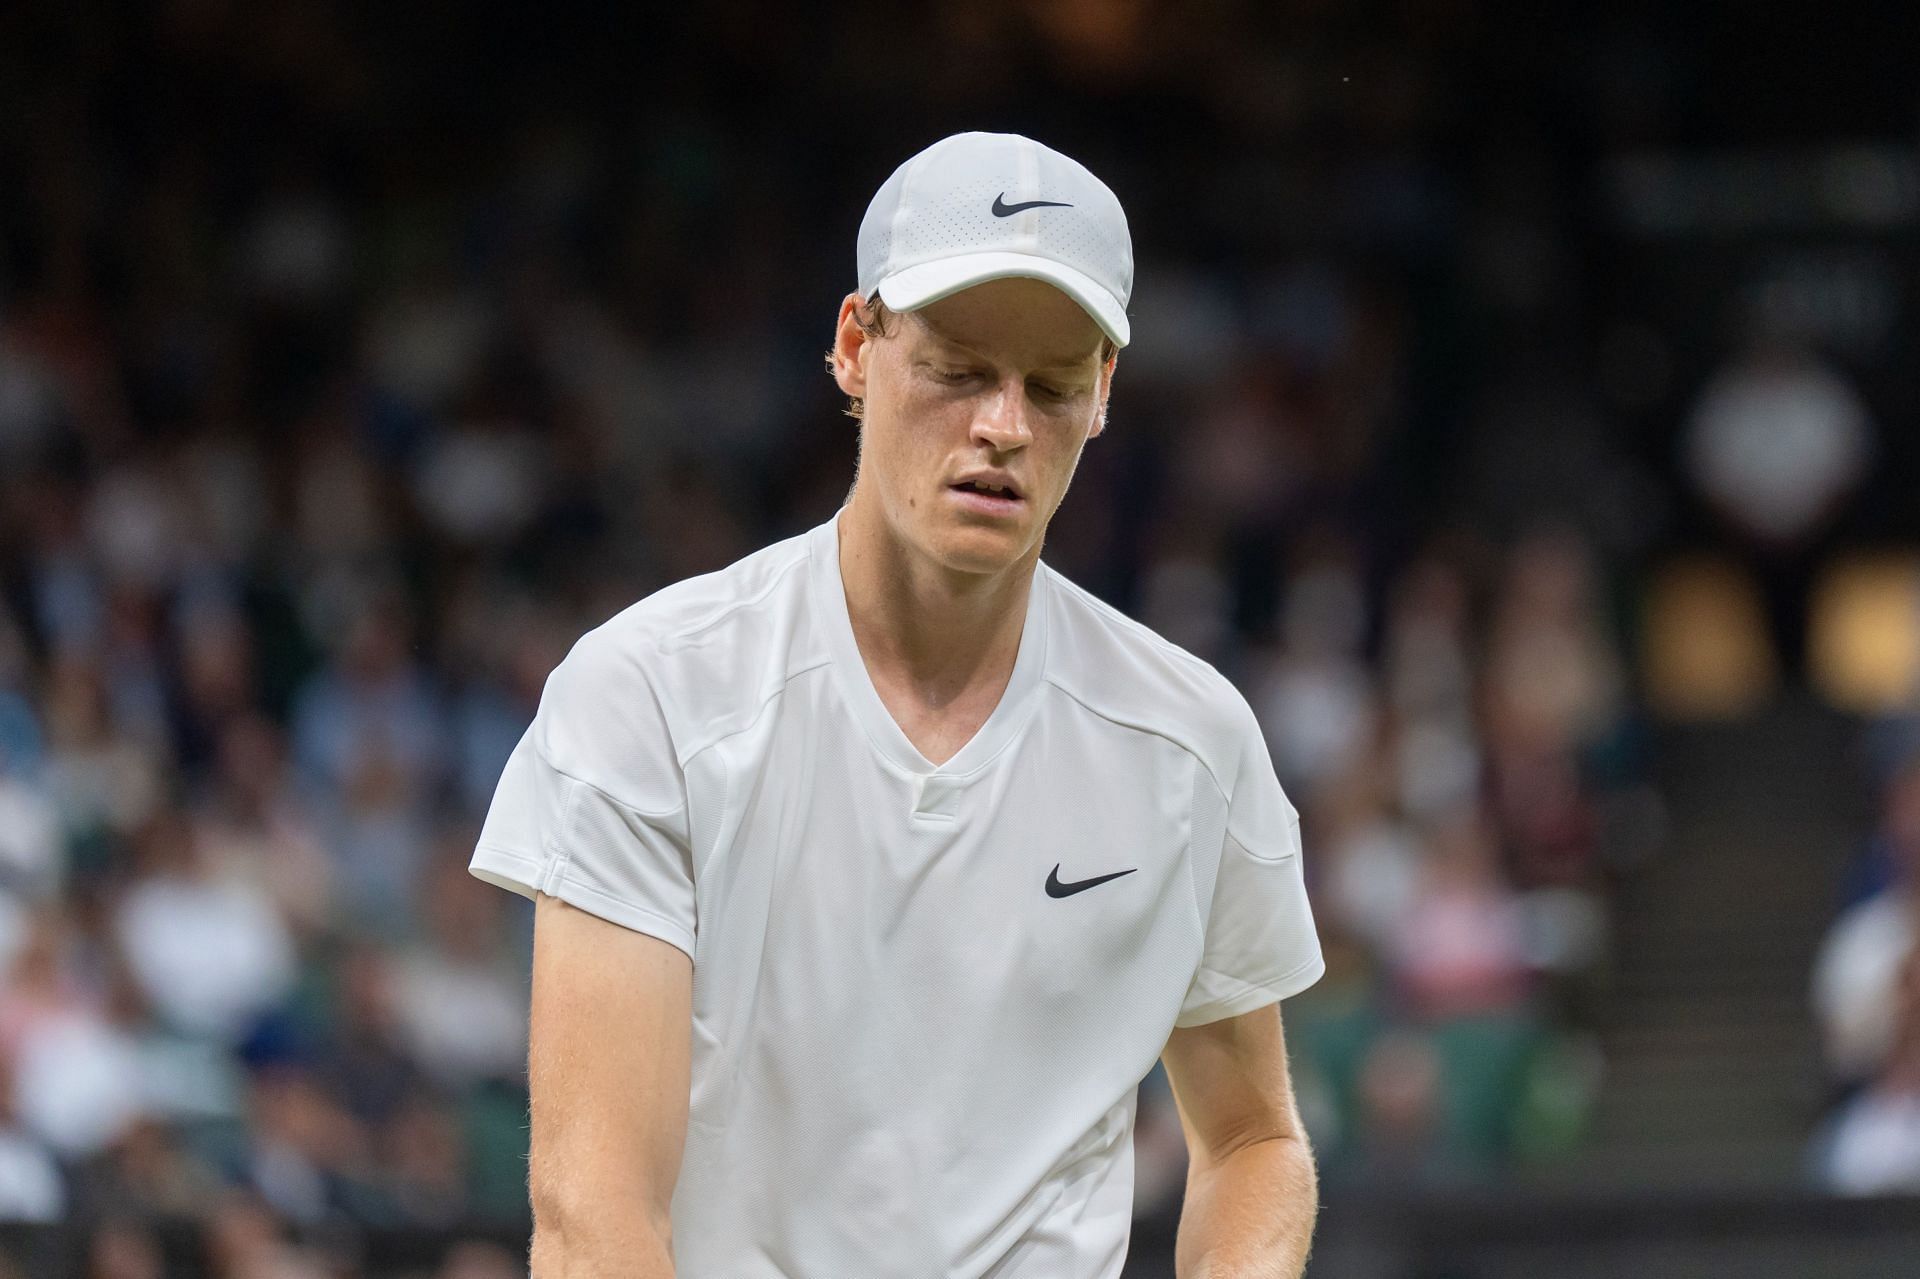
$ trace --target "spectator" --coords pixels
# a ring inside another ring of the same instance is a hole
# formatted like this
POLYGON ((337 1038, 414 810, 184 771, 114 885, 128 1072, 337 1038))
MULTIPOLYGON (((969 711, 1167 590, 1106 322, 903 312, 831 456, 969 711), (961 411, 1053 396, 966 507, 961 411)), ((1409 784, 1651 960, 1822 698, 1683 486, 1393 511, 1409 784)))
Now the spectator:
POLYGON ((393 971, 393 1000, 396 1020, 414 1061, 443 1086, 457 1094, 484 1080, 514 1077, 525 1064, 528 1009, 524 957, 507 941, 500 896, 465 872, 471 832, 461 825, 443 842, 426 899, 426 935, 396 958, 393 971))
POLYGON ((444 765, 440 708, 427 676, 408 656, 410 618, 399 598, 387 594, 363 606, 351 618, 336 661, 314 677, 301 694, 293 715, 294 758, 327 825, 327 841, 339 860, 337 883, 347 895, 343 905, 364 927, 390 934, 403 934, 411 920, 430 812, 444 765))
POLYGON ((325 1041, 312 1047, 316 1072, 328 1097, 335 1099, 359 1124, 375 1129, 390 1122, 422 1086, 420 1067, 406 1051, 406 1034, 396 1005, 392 956, 375 944, 360 943, 345 952, 331 974, 335 994, 323 1026, 325 1041))
POLYGON ((133 1037, 107 1017, 103 993, 90 987, 82 975, 87 965, 83 951, 98 948, 61 909, 49 907, 37 913, 0 994, 0 1048, 12 1061, 12 1105, 22 1124, 63 1159, 83 1159, 110 1145, 142 1112, 144 1101, 140 1064, 133 1037))
POLYGON ((370 1200, 374 1165, 371 1133, 327 1094, 310 1073, 298 1067, 282 1065, 258 1072, 251 1085, 248 1112, 248 1146, 242 1157, 241 1179, 279 1219, 309 1227, 323 1224, 357 1207, 363 1211, 370 1200))
POLYGON ((1479 815, 1463 812, 1432 831, 1421 877, 1389 952, 1397 988, 1409 1011, 1418 1019, 1432 1021, 1486 1014, 1514 1013, 1524 1009, 1530 985, 1522 918, 1517 900, 1500 878, 1488 831, 1479 815))
POLYGON ((1285 605, 1281 650, 1257 691, 1257 707, 1267 728, 1275 768, 1284 783, 1303 795, 1353 767, 1369 746, 1375 730, 1374 690, 1371 675, 1359 658, 1366 620, 1364 595, 1354 567, 1339 553, 1330 553, 1295 576, 1285 605))
POLYGON ((458 1118, 428 1092, 419 1093, 375 1136, 380 1166, 380 1192, 396 1222, 439 1229, 451 1229, 466 1220, 468 1210, 466 1177, 467 1154, 458 1118))
POLYGON ((1846 1104, 1821 1138, 1820 1171, 1827 1185, 1841 1193, 1859 1195, 1920 1194, 1920 950, 1909 950, 1899 970, 1896 991, 1896 1008, 1888 1049, 1872 1081, 1846 1104))
POLYGON ((290 1245, 281 1235, 280 1228, 264 1203, 248 1195, 237 1193, 228 1195, 212 1213, 207 1233, 208 1251, 212 1264, 211 1279, 331 1279, 321 1258, 309 1251, 290 1245))
POLYGON ((212 770, 193 809, 194 839, 208 864, 231 876, 244 876, 265 893, 297 942, 311 940, 330 930, 336 921, 334 871, 314 820, 298 797, 289 775, 284 737, 268 719, 251 711, 224 722, 218 735, 212 770))
POLYGON ((43 745, 39 714, 26 693, 31 667, 23 634, 9 608, 0 602, 0 778, 10 777, 21 780, 37 777, 42 761, 43 745))
POLYGON ((166 1273, 163 1255, 159 1244, 151 1232, 130 1223, 114 1221, 104 1224, 93 1236, 88 1253, 85 1279, 165 1279, 166 1273))
POLYGON ((1472 629, 1470 585, 1460 568, 1435 548, 1414 562, 1393 586, 1383 656, 1385 687, 1385 747, 1391 754, 1390 775, 1396 779, 1396 803, 1409 817, 1420 819, 1453 810, 1477 798, 1483 765, 1473 698, 1473 672, 1480 653, 1472 629))
POLYGON ((121 897, 116 914, 117 937, 146 996, 171 1026, 188 1034, 237 1043, 265 1011, 283 997, 293 980, 292 942, 272 900, 241 866, 214 866, 185 813, 168 808, 155 815, 137 839, 137 876, 121 897))
POLYGON ((0 1223, 53 1224, 67 1219, 68 1197, 65 1178, 53 1156, 44 1143, 18 1125, 13 1114, 13 1084, 4 1056, 0 1056, 0 1223))
POLYGON ((89 1171, 88 1195, 92 1209, 110 1220, 121 1216, 129 1220, 192 1220, 218 1198, 224 1186, 216 1170, 187 1148, 179 1133, 182 1126, 170 1116, 148 1115, 135 1120, 89 1171))
POLYGON ((1368 758, 1337 783, 1322 788, 1320 804, 1313 810, 1320 865, 1318 873, 1325 890, 1326 905, 1379 954, 1388 954, 1400 936, 1422 888, 1427 852, 1416 832, 1393 811, 1378 758, 1368 758))
MULTIPOLYGON (((0 919, 11 918, 24 901, 44 901, 57 894, 65 877, 65 847, 58 812, 40 787, 22 775, 9 773, 0 762, 0 919)), ((14 928, 0 922, 0 961, 4 960, 16 935, 14 928)))
POLYGON ((59 812, 70 849, 78 854, 81 870, 99 870, 116 841, 128 839, 159 805, 166 773, 155 743, 139 741, 121 731, 112 718, 102 669, 93 657, 71 651, 54 657, 46 677, 46 714, 49 747, 43 785, 59 812))
POLYGON ((1844 911, 1830 927, 1815 959, 1812 1000, 1820 1022, 1828 1074, 1839 1087, 1847 1090, 1875 1076, 1893 1045, 1898 1005, 1898 973, 1920 940, 1920 756, 1915 756, 1895 775, 1886 792, 1877 840, 1893 866, 1894 880, 1883 890, 1844 911))
POLYGON ((1427 1181, 1440 1172, 1439 1163, 1445 1159, 1442 1125, 1441 1063, 1428 1037, 1410 1029, 1396 1029, 1382 1036, 1369 1050, 1360 1074, 1361 1128, 1351 1162, 1356 1175, 1376 1185, 1400 1186, 1427 1181))

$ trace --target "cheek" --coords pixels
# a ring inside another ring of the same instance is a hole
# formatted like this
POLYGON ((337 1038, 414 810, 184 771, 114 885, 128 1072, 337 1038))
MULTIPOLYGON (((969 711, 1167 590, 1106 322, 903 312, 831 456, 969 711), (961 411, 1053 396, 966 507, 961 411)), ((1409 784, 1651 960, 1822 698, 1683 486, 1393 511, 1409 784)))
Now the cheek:
POLYGON ((891 411, 868 434, 863 445, 867 455, 862 467, 872 473, 896 510, 918 510, 934 477, 941 474, 953 450, 945 443, 944 426, 923 407, 903 398, 888 406, 891 411))
POLYGON ((1062 483, 1073 470, 1090 434, 1092 424, 1077 422, 1071 425, 1063 423, 1058 431, 1051 436, 1051 444, 1048 454, 1049 472, 1057 475, 1062 483))
POLYGON ((913 480, 926 471, 938 471, 945 467, 957 448, 963 445, 969 433, 971 416, 966 406, 934 396, 917 396, 909 394, 897 398, 891 406, 886 451, 889 458, 898 464, 902 479, 913 480))

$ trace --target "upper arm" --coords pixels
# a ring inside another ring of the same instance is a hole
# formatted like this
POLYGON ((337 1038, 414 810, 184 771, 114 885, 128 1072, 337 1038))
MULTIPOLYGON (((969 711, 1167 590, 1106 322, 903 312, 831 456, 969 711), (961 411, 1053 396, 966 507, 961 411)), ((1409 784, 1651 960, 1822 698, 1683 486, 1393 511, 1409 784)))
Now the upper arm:
POLYGON ((1174 1029, 1161 1056, 1182 1119, 1191 1161, 1197 1168, 1218 1162, 1252 1141, 1301 1136, 1302 1130, 1289 1074, 1279 1004, 1270 1005, 1201 1025, 1174 1029))
POLYGON ((474 875, 532 899, 548 894, 628 929, 652 935, 692 953, 697 922, 694 857, 687 784, 667 714, 647 669, 648 643, 602 627, 584 637, 548 679, 535 719, 506 762, 470 863, 474 875))
POLYGON ((692 965, 685 951, 663 940, 618 925, 543 893, 536 909, 529 1067, 532 1125, 530 1183, 536 1213, 560 1225, 576 1212, 605 1202, 643 1206, 659 1238, 667 1239, 669 1211, 683 1149, 689 1101, 692 965))
POLYGON ((1195 786, 1192 863, 1204 934, 1199 962, 1174 1024, 1184 1028, 1204 1025, 1274 1004, 1313 985, 1325 968, 1307 892, 1299 817, 1275 775, 1259 725, 1245 701, 1234 692, 1238 758, 1225 785, 1195 786))

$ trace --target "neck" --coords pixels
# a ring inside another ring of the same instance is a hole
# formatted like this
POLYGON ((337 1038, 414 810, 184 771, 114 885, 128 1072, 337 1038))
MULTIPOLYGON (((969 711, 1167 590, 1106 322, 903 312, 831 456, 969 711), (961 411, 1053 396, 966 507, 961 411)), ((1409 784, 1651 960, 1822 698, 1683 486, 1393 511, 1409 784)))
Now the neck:
POLYGON ((988 686, 996 698, 1010 676, 1018 652, 1032 576, 1038 561, 1038 548, 998 574, 965 573, 931 561, 898 538, 882 513, 856 495, 838 521, 840 568, 851 624, 863 658, 876 675, 906 684, 931 706, 941 706, 988 686))

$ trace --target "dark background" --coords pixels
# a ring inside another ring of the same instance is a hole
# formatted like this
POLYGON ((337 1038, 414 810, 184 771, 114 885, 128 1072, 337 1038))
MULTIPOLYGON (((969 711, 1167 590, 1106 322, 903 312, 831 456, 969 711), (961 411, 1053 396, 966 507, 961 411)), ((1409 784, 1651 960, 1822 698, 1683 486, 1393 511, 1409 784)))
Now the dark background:
MULTIPOLYGON (((1016 130, 1086 162, 1123 200, 1140 268, 1106 434, 1091 444, 1046 548, 1054 567, 1221 667, 1254 702, 1303 825, 1328 977, 1286 1007, 1296 1083, 1324 1177, 1316 1276, 1893 1274, 1920 1242, 1920 980, 1898 976, 1920 914, 1920 442, 1913 361, 1920 218, 1920 15, 1903 5, 1042 2, 538 7, 176 2, 14 5, 0 14, 0 1098, 0 1237, 20 1274, 495 1278, 523 1273, 527 908, 463 874, 495 777, 567 645, 632 600, 827 518, 851 482, 856 433, 822 364, 867 199, 898 162, 950 131, 1016 130)), ((1162 1079, 1142 1091, 1133 1275, 1169 1275, 1183 1153, 1162 1079)))

